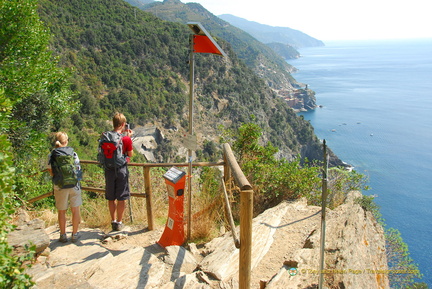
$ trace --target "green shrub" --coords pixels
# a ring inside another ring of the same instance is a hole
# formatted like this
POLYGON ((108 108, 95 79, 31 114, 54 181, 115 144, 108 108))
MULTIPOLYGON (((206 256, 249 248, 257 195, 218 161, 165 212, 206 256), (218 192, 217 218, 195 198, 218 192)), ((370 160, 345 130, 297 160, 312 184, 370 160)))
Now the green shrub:
POLYGON ((279 151, 272 144, 260 145, 259 141, 261 134, 261 130, 258 125, 250 123, 246 123, 239 128, 237 138, 233 144, 233 149, 238 155, 238 161, 243 171, 253 187, 255 192, 254 199, 254 215, 258 214, 268 208, 277 204, 284 199, 295 199, 303 196, 307 196, 312 191, 316 191, 319 183, 319 168, 314 166, 300 166, 300 157, 290 162, 285 159, 276 159, 275 154, 279 151))
POLYGON ((401 288, 421 288, 412 286, 420 286, 422 283, 415 283, 415 278, 419 279, 423 276, 420 272, 417 265, 410 256, 409 250, 407 244, 402 240, 401 234, 398 230, 393 228, 385 229, 387 259, 390 273, 389 274, 390 286, 397 289, 401 288))
POLYGON ((376 219, 380 219, 378 218, 380 215, 379 211, 379 207, 374 201, 374 197, 375 199, 376 195, 362 195, 362 197, 357 198, 353 201, 356 203, 360 205, 365 211, 369 211, 374 215, 376 219))
MULTIPOLYGON (((14 197, 15 195, 13 190, 15 169, 13 166, 10 143, 7 139, 6 135, 0 134, 0 280, 1 288, 29 288, 33 283, 28 275, 23 273, 26 266, 22 265, 33 257, 34 248, 29 248, 29 253, 21 257, 13 256, 11 247, 7 241, 7 234, 15 228, 10 224, 11 217, 15 211, 17 204, 14 197)), ((11 106, 0 89, 0 127, 3 128, 7 124, 11 106)))

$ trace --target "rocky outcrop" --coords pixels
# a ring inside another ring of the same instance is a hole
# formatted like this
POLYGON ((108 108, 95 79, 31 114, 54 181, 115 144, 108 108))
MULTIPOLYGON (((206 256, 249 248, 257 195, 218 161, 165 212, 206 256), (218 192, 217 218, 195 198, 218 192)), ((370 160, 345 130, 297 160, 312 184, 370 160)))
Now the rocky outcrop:
POLYGON ((297 103, 293 105, 293 109, 305 111, 303 110, 312 110, 316 108, 317 107, 316 102, 315 92, 307 88, 307 85, 305 89, 299 89, 295 90, 293 94, 294 98, 298 100, 298 102, 297 103))
POLYGON ((133 145, 135 150, 141 154, 145 156, 146 160, 150 162, 156 162, 160 161, 160 156, 154 154, 157 149, 158 145, 163 141, 164 137, 160 129, 155 126, 141 126, 134 128, 133 145))
MULTIPOLYGON (((58 230, 52 226, 48 230, 51 240, 49 257, 41 257, 29 272, 33 276, 38 288, 170 288, 238 288, 239 250, 235 248, 231 233, 227 233, 198 249, 191 243, 188 249, 178 246, 163 248, 156 243, 163 230, 147 232, 128 228, 124 233, 111 234, 108 239, 106 234, 98 229, 84 229, 80 242, 64 244, 57 242, 58 230)), ((307 205, 305 199, 294 202, 283 202, 277 206, 266 211, 253 220, 252 276, 251 288, 311 288, 316 288, 318 282, 321 212, 319 207, 307 205)), ((387 275, 375 273, 387 270, 383 229, 369 212, 365 211, 353 201, 360 193, 351 193, 346 203, 333 210, 327 212, 327 229, 325 248, 325 285, 329 288, 389 288, 387 275)))
POLYGON ((27 247, 35 246, 35 253, 39 254, 45 250, 48 246, 50 242, 49 236, 45 231, 45 222, 39 219, 35 219, 31 220, 28 215, 24 210, 20 209, 17 215, 18 216, 15 222, 16 227, 14 231, 10 232, 7 237, 8 238, 8 242, 13 248, 13 253, 17 255, 25 254, 27 251, 27 247))
MULTIPOLYGON (((322 143, 320 143, 311 141, 302 147, 301 151, 301 155, 302 159, 315 160, 323 161, 323 150, 322 143)), ((329 158, 329 166, 332 167, 340 167, 348 169, 352 169, 352 166, 342 161, 339 157, 334 154, 332 150, 328 147, 327 146, 327 151, 329 158)))
MULTIPOLYGON (((378 273, 388 270, 383 229, 376 221, 370 212, 366 212, 358 205, 353 203, 355 198, 361 196, 359 192, 354 192, 349 195, 347 202, 330 212, 326 224, 326 232, 324 278, 324 286, 328 288, 389 288, 388 275, 378 273)), ((271 279, 266 288, 316 288, 319 278, 319 254, 320 235, 319 230, 314 229, 306 239, 303 248, 298 249, 291 253, 278 273, 271 279), (295 270, 290 271, 293 267, 295 270)))

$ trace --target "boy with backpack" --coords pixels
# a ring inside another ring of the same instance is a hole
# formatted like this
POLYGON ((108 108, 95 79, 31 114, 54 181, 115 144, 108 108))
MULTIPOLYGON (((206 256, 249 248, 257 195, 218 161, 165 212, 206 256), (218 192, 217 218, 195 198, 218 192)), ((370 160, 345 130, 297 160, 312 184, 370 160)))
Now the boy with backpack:
POLYGON ((99 142, 98 160, 100 164, 104 169, 105 173, 106 192, 104 197, 108 200, 108 204, 111 220, 112 231, 118 231, 122 230, 124 226, 122 220, 125 208, 125 201, 129 199, 130 195, 129 183, 128 179, 129 175, 127 164, 134 153, 131 138, 133 131, 129 129, 124 115, 120 113, 116 113, 113 118, 113 131, 108 131, 103 133, 99 142))
POLYGON ((71 147, 68 146, 68 137, 66 133, 62 132, 58 132, 54 134, 55 140, 55 147, 49 156, 48 169, 52 176, 52 180, 54 187, 54 193, 56 205, 58 212, 58 219, 60 231, 60 236, 59 241, 64 243, 68 241, 66 233, 66 211, 68 207, 68 203, 70 204, 72 213, 72 232, 71 241, 76 242, 81 236, 78 230, 81 219, 80 214, 80 206, 82 203, 80 182, 82 174, 78 156, 71 147))

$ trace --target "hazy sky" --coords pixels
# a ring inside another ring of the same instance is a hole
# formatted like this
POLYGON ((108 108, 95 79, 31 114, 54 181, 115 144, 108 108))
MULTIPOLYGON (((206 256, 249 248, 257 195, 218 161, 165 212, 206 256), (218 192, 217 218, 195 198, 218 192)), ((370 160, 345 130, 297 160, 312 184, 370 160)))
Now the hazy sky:
POLYGON ((193 2, 199 3, 215 15, 230 14, 252 21, 273 26, 288 27, 299 30, 315 38, 322 40, 363 39, 421 38, 432 38, 432 0, 412 0, 408 1, 394 0, 364 0, 360 1, 346 0, 277 0, 197 0, 193 1, 180 0, 184 3, 193 2))

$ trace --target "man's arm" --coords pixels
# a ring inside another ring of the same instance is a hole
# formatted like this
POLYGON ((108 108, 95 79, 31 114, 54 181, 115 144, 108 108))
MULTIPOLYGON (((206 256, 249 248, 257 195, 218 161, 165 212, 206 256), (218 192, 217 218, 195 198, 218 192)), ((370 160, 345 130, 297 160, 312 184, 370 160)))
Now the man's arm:
POLYGON ((132 157, 133 155, 133 150, 129 151, 126 152, 127 156, 132 157))
POLYGON ((129 135, 124 137, 123 142, 125 146, 124 149, 125 149, 125 153, 128 157, 132 157, 133 155, 133 146, 131 138, 130 139, 129 135))

